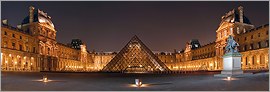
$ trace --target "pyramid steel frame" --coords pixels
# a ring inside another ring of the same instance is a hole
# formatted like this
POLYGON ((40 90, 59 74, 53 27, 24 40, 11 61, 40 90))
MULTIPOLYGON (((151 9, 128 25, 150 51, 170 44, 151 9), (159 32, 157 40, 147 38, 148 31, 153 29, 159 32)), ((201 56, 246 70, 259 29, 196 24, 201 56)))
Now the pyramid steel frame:
POLYGON ((148 48, 147 47, 139 38, 135 35, 125 46, 107 65, 100 71, 105 72, 115 72, 134 73, 141 73, 158 72, 163 72, 170 71, 170 69, 148 48))

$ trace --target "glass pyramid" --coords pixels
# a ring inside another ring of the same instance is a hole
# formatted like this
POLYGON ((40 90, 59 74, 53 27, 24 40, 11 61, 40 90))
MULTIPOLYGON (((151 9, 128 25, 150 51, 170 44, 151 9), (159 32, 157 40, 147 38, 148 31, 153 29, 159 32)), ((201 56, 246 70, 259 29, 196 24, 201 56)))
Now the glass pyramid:
POLYGON ((163 72, 170 71, 170 69, 155 55, 154 54, 150 49, 146 47, 140 39, 135 35, 120 52, 102 69, 102 72, 115 72, 134 73, 141 73, 158 72, 163 72))

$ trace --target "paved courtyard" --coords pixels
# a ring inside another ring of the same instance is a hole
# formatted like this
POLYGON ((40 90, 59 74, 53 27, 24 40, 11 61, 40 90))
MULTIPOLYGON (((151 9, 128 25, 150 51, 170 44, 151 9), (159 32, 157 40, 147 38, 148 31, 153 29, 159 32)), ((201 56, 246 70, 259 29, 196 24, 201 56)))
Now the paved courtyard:
POLYGON ((163 91, 224 91, 269 91, 269 73, 259 73, 249 76, 242 78, 233 78, 229 80, 222 78, 213 77, 214 73, 192 74, 166 74, 162 75, 158 74, 129 74, 107 73, 47 73, 43 72, 35 73, 30 73, 8 72, 2 72, 1 77, 1 90, 8 91, 18 91, 16 90, 25 91, 34 91, 32 90, 41 91, 52 91, 50 90, 67 91, 69 90, 74 91, 132 91, 130 90, 138 91, 142 90, 163 91), (143 86, 139 88, 134 86, 134 78, 138 78, 142 79, 143 86), (42 75, 47 75, 50 81, 46 83, 39 81, 44 76, 42 75))

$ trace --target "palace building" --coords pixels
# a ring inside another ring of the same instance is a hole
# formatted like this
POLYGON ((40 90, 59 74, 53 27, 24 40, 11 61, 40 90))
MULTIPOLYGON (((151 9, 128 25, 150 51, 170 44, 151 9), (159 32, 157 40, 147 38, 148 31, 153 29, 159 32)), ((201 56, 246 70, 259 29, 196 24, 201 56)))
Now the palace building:
POLYGON ((52 22, 51 17, 47 15, 47 13, 33 7, 29 7, 29 15, 23 19, 22 23, 16 27, 9 26, 7 20, 3 20, 1 28, 1 70, 4 71, 64 71, 68 70, 77 71, 86 71, 87 67, 91 67, 87 64, 93 63, 91 54, 86 50, 86 45, 81 42, 75 45, 74 42, 80 42, 76 40, 72 41, 72 45, 64 44, 60 43, 56 41, 56 35, 57 29, 56 31, 52 22))
POLYGON ((220 25, 216 31, 216 40, 213 42, 203 46, 201 46, 197 40, 192 40, 186 44, 186 48, 185 48, 184 52, 176 53, 174 54, 179 57, 175 62, 167 64, 171 70, 222 70, 223 66, 223 60, 222 56, 223 56, 225 52, 225 48, 228 36, 232 35, 237 42, 238 42, 240 46, 238 49, 242 55, 242 62, 241 62, 243 70, 252 69, 268 69, 269 64, 268 59, 269 61, 269 52, 268 54, 269 46, 269 24, 264 25, 259 27, 252 25, 248 18, 244 15, 244 11, 242 5, 236 9, 229 11, 226 15, 222 16, 220 25))
POLYGON ((221 17, 221 22, 216 31, 216 40, 206 45, 201 45, 198 39, 193 39, 186 43, 185 49, 181 51, 167 52, 154 52, 147 48, 137 36, 133 37, 131 41, 119 52, 89 52, 85 43, 79 39, 72 39, 70 44, 64 44, 56 41, 56 30, 51 17, 44 12, 31 6, 29 9, 29 13, 17 27, 13 27, 8 24, 8 20, 2 20, 1 31, 1 71, 21 71, 25 72, 30 71, 62 71, 85 72, 99 71, 110 72, 143 72, 166 71, 186 71, 209 70, 223 70, 223 58, 226 42, 229 35, 232 35, 239 44, 238 49, 242 55, 242 69, 246 70, 250 69, 254 70, 269 69, 269 23, 258 27, 254 26, 244 14, 244 10, 242 6, 239 7, 230 11, 221 17))

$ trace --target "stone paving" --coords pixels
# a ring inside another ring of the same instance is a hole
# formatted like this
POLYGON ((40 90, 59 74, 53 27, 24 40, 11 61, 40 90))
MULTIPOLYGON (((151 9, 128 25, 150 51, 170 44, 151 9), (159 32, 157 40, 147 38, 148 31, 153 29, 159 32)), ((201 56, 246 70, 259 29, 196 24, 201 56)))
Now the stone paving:
POLYGON ((1 72, 1 90, 6 91, 54 91, 52 90, 59 91, 119 91, 139 91, 143 90, 148 91, 269 91, 269 73, 259 73, 249 76, 242 78, 232 78, 230 81, 225 78, 220 78, 212 76, 217 73, 185 74, 133 74, 106 73, 52 73, 38 72, 34 73, 6 72, 1 72), (134 86, 134 82, 136 78, 140 78, 142 80, 143 86, 139 87, 134 86), (38 80, 42 79, 43 75, 47 75, 50 81, 45 83, 38 80))

